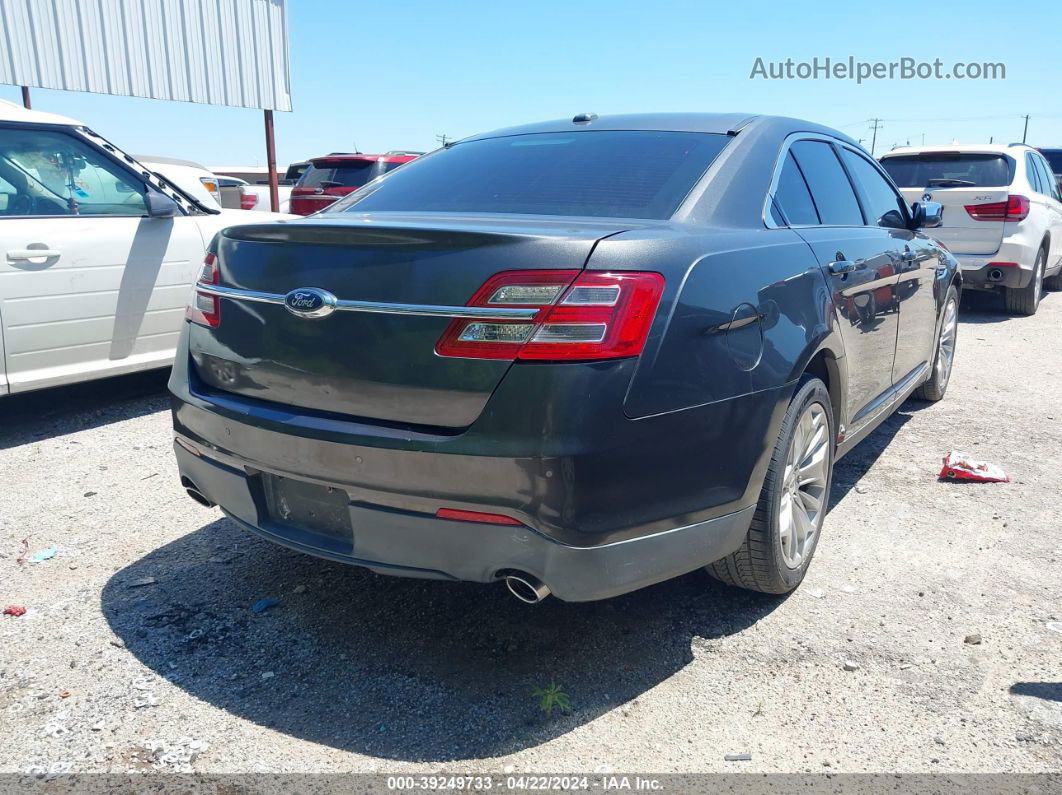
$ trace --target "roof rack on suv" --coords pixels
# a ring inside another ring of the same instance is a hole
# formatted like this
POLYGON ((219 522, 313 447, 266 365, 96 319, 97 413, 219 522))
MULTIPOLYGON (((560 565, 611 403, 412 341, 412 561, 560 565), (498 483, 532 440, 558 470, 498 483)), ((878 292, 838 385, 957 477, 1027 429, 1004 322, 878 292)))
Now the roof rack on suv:
POLYGON ((408 150, 390 150, 384 153, 388 155, 411 156, 419 156, 424 154, 424 151, 408 150))

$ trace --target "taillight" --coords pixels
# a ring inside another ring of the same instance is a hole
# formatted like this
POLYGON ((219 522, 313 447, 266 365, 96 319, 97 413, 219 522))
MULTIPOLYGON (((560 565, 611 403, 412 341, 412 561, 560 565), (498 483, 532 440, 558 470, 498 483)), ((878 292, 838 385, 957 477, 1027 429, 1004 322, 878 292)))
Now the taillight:
POLYGON ((1028 216, 1030 209, 1030 201, 1027 197, 1019 195, 1009 195, 1006 201, 971 205, 966 205, 965 209, 974 220, 983 221, 1022 221, 1028 216))
POLYGON ((240 206, 242 210, 253 210, 256 206, 259 200, 258 194, 252 191, 248 191, 241 187, 240 194, 240 206))
POLYGON ((469 306, 497 308, 539 308, 537 314, 529 320, 495 320, 459 319, 452 322, 436 345, 437 354, 444 356, 514 360, 583 361, 638 356, 642 351, 663 290, 664 278, 656 272, 606 272, 563 270, 502 272, 489 279, 468 302, 469 306))
POLYGON ((186 309, 186 319, 191 322, 213 328, 219 327, 220 319, 220 300, 217 296, 206 293, 197 288, 201 285, 216 285, 220 283, 216 254, 208 252, 205 257, 201 273, 194 287, 191 299, 186 309))

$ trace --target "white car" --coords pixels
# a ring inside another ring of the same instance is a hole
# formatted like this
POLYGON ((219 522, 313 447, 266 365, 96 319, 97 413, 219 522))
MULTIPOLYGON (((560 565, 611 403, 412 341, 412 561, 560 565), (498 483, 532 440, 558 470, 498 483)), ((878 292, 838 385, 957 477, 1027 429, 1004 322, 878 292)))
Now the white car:
POLYGON ((220 179, 200 164, 192 161, 155 155, 133 154, 134 158, 137 162, 172 182, 179 188, 201 202, 217 209, 221 209, 220 179))
POLYGON ((1020 144, 1003 145, 969 145, 945 147, 901 147, 888 152, 879 159, 908 201, 935 201, 944 206, 942 224, 931 233, 951 250, 961 264, 964 288, 1003 290, 1007 310, 1028 316, 1036 313, 1044 286, 1062 290, 1062 195, 1047 162, 1035 148, 1020 144))
MULTIPOLYGON (((269 177, 268 168, 256 166, 213 166, 209 170, 220 177, 230 177, 244 182, 240 187, 240 208, 246 210, 270 212, 269 177)), ((291 163, 279 176, 278 185, 278 205, 280 212, 288 212, 292 188, 309 165, 308 161, 291 163)))
POLYGON ((201 269, 207 245, 223 227, 296 217, 221 210, 153 174, 157 170, 137 161, 74 120, 0 101, 0 395, 170 365, 173 359, 191 286, 201 269))

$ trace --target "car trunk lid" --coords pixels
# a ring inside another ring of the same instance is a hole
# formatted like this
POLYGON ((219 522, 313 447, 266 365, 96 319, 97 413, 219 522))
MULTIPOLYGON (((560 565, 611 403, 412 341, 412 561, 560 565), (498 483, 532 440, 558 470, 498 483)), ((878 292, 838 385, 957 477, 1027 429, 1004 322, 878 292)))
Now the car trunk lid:
MULTIPOLYGON (((320 318, 298 316, 282 304, 222 297, 220 301, 220 324, 215 328, 191 324, 189 343, 196 373, 208 388, 301 409, 396 423, 458 428, 473 423, 511 363, 505 360, 449 358, 437 355, 434 348, 451 322, 451 317, 341 310, 320 318)), ((390 304, 462 307, 490 277, 505 270, 582 269, 597 241, 640 224, 616 221, 541 220, 514 216, 380 216, 375 218, 319 219, 279 224, 243 226, 226 230, 218 240, 219 287, 282 296, 299 288, 320 288, 343 300, 390 304)))

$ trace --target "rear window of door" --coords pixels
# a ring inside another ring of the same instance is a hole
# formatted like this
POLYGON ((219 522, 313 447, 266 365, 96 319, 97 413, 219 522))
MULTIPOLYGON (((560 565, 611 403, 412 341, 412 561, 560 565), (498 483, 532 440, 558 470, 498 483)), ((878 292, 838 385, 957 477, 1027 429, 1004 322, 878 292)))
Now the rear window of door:
POLYGON ((1026 163, 1027 179, 1035 192, 1042 194, 1047 193, 1040 174, 1033 157, 1030 153, 1026 153, 1026 163))
POLYGON ((774 200, 784 217, 774 219, 782 224, 809 226, 819 224, 819 218, 807 184, 791 152, 786 155, 775 191, 774 200))
POLYGON ((1058 199, 1058 189, 1057 180, 1042 157, 1030 154, 1029 156, 1039 176, 1043 188, 1042 194, 1058 199))
POLYGON ((1013 181, 1015 166, 1014 160, 1001 154, 952 152, 948 153, 925 153, 914 155, 903 155, 884 157, 881 162, 883 167, 897 185, 902 188, 943 187, 1007 187, 1013 181))
POLYGON ((331 212, 411 211, 469 212, 662 219, 669 218, 731 138, 720 134, 661 131, 587 131, 517 135, 463 142, 410 162, 407 166, 370 189, 335 204, 331 212))
POLYGON ((865 223, 851 184, 831 145, 825 142, 807 140, 794 143, 790 150, 806 180, 819 215, 821 224, 831 226, 860 226, 865 223))
POLYGON ((882 227, 902 229, 907 228, 907 216, 905 203, 896 191, 874 165, 865 157, 846 147, 842 147, 842 156, 848 169, 860 192, 868 222, 882 227))

